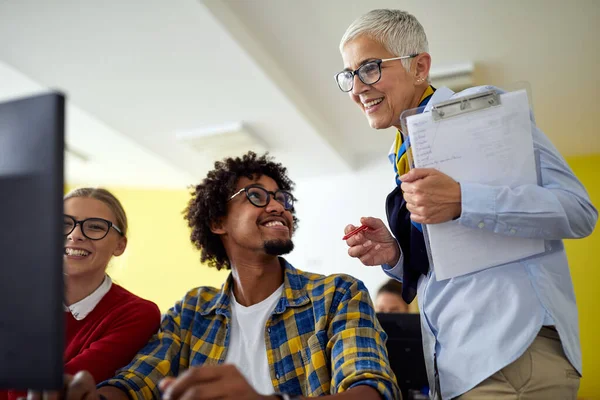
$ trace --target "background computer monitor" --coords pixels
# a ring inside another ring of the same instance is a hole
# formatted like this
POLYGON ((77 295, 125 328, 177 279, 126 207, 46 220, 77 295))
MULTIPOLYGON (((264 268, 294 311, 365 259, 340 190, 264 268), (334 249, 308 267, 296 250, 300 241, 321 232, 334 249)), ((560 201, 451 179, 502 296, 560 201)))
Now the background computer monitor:
POLYGON ((420 318, 419 314, 398 314, 378 313, 377 317, 382 327, 388 336, 386 345, 391 366, 397 378, 404 399, 409 398, 408 394, 411 390, 416 391, 420 391, 428 386, 427 374, 425 365, 422 341, 420 318))
POLYGON ((65 101, 61 94, 52 93, 0 103, 0 344, 0 388, 25 389, 60 389, 62 385, 63 357, 63 274, 62 269, 64 242, 62 231, 63 217, 63 177, 65 101))

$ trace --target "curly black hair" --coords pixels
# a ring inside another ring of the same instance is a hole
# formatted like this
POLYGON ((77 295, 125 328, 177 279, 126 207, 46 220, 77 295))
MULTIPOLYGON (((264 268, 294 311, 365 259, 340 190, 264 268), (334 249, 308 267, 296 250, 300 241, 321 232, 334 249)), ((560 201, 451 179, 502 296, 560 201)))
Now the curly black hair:
MULTIPOLYGON (((215 162, 215 169, 209 172, 204 180, 192 190, 191 198, 184 212, 184 216, 191 230, 190 238, 195 247, 201 250, 201 262, 206 262, 209 267, 214 267, 218 270, 231 268, 228 257, 220 237, 211 231, 211 222, 226 216, 228 199, 234 193, 238 181, 242 176, 251 179, 257 179, 264 175, 273 179, 281 190, 292 191, 294 184, 287 175, 287 169, 281 163, 277 163, 266 153, 259 157, 255 152, 250 151, 241 157, 229 158, 215 162)), ((297 229, 298 220, 295 215, 296 210, 292 209, 294 230, 297 229)))

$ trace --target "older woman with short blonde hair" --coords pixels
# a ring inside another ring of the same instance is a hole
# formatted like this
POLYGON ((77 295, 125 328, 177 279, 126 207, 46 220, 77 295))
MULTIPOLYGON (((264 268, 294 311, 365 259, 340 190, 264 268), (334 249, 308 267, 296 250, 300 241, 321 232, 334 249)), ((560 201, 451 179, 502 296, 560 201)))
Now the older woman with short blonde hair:
MULTIPOLYGON (((592 232, 598 215, 586 192, 565 161, 543 133, 532 123, 533 147, 540 156, 539 171, 541 184, 515 187, 484 185, 473 182, 459 182, 435 169, 409 169, 406 146, 399 131, 401 114, 406 110, 417 108, 419 112, 429 112, 432 105, 459 96, 479 93, 491 87, 475 87, 455 95, 449 88, 434 88, 428 80, 432 61, 424 28, 412 14, 398 10, 373 10, 354 21, 343 36, 339 45, 345 69, 336 76, 337 85, 357 106, 373 129, 398 128, 389 156, 397 183, 385 201, 390 231, 380 219, 363 216, 361 223, 371 228, 347 239, 349 256, 359 258, 364 265, 381 265, 388 275, 403 282, 402 296, 409 304, 418 293, 423 328, 424 350, 432 394, 447 399, 527 399, 576 399, 582 365, 575 297, 562 239, 585 237, 592 232), (445 223, 452 220, 477 231, 486 230, 498 235, 546 240, 546 251, 536 256, 439 282, 428 258, 421 224, 445 223)), ((352 225, 347 225, 345 232, 356 228, 352 225)))

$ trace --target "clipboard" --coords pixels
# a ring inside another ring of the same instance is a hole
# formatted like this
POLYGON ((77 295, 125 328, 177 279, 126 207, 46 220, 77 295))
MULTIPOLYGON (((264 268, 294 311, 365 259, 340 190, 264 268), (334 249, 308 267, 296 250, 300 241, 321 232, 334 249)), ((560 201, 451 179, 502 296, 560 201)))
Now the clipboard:
MULTIPOLYGON (((503 93, 492 88, 432 105, 430 112, 424 112, 423 107, 405 111, 400 118, 410 168, 435 168, 459 182, 466 182, 492 186, 506 186, 510 188, 526 184, 538 184, 538 174, 532 136, 532 120, 527 92, 523 90, 503 93)), ((545 252, 544 240, 518 237, 515 230, 507 232, 495 232, 488 229, 496 222, 482 217, 476 228, 461 225, 460 220, 430 225, 422 225, 429 260, 438 281, 448 279, 509 263, 545 252)))

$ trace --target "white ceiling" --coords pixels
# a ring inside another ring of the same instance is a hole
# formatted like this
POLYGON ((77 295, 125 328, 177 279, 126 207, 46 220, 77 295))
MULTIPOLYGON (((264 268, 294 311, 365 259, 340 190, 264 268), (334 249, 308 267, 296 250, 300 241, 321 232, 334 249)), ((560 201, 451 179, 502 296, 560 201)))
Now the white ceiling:
MULTIPOLYGON (((276 157, 288 166, 294 179, 347 172, 386 154, 393 131, 372 131, 359 111, 337 88, 332 77, 342 66, 337 44, 348 23, 371 8, 403 8, 418 16, 428 34, 434 66, 475 62, 474 83, 509 87, 513 82, 527 80, 531 85, 537 122, 565 155, 600 153, 600 139, 593 119, 598 105, 600 50, 596 43, 599 37, 600 2, 593 0, 564 1, 554 0, 456 0, 452 1, 350 0, 209 0, 147 1, 0 0, 0 99, 51 87, 66 91, 69 101, 68 139, 70 146, 89 157, 88 163, 70 158, 67 168, 69 182, 80 183, 180 187, 202 178, 214 160, 177 139, 177 134, 232 122, 243 122, 262 140, 276 157)), ((242 151, 231 144, 232 152, 242 151)))
MULTIPOLYGON (((130 186, 133 182, 135 187, 151 187, 180 188, 188 185, 195 179, 189 174, 174 167, 160 157, 144 148, 130 138, 116 131, 82 109, 72 104, 67 104, 66 116, 67 120, 67 138, 69 150, 66 157, 65 173, 67 182, 73 184, 130 186)), ((46 91, 46 88, 25 76, 18 71, 0 62, 0 102, 35 94, 46 91)))

